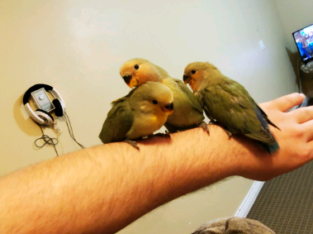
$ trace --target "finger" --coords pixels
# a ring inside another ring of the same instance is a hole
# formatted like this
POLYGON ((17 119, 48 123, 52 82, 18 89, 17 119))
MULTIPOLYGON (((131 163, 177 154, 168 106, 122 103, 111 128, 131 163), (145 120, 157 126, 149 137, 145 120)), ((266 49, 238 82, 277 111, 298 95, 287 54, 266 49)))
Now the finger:
POLYGON ((303 124, 301 124, 301 128, 305 137, 306 137, 308 142, 313 140, 313 120, 309 120, 311 121, 308 121, 303 124))
MULTIPOLYGON (((293 115, 296 119, 297 123, 302 124, 313 119, 313 106, 308 106, 310 107, 304 107, 294 110, 289 113, 287 113, 293 115)), ((312 130, 313 132, 313 129, 312 130)))
POLYGON ((311 151, 309 156, 311 159, 309 160, 312 160, 313 158, 313 143, 312 139, 309 143, 308 141, 308 146, 310 147, 311 151))
POLYGON ((285 112, 292 108, 292 107, 296 106, 300 104, 304 101, 305 97, 303 94, 295 93, 291 93, 293 94, 286 95, 266 103, 264 104, 266 105, 270 108, 275 108, 283 112, 285 112))

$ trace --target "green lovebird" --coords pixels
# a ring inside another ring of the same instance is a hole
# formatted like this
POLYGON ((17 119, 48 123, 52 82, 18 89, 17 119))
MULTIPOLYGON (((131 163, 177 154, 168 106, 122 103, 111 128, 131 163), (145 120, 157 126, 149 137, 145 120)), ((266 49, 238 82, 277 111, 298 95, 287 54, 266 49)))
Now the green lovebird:
POLYGON ((169 116, 173 111, 173 94, 169 88, 162 84, 155 82, 147 82, 147 83, 130 91, 128 95, 112 102, 112 107, 108 114, 101 131, 99 137, 103 143, 124 141, 129 143, 138 149, 139 149, 135 141, 134 140, 151 135, 163 126, 169 116))
POLYGON ((189 84, 202 106, 206 114, 211 121, 220 124, 230 136, 233 134, 242 134, 259 142, 262 147, 270 153, 273 153, 280 148, 275 139, 269 130, 268 124, 280 129, 269 120, 266 114, 257 104, 242 85, 235 81, 225 76, 213 65, 207 62, 195 62, 189 64, 185 69, 183 77, 184 82, 189 84))
POLYGON ((174 99, 174 109, 173 114, 169 116, 165 126, 171 133, 188 129, 194 128, 199 126, 207 131, 207 124, 203 121, 204 117, 202 108, 200 104, 191 91, 181 80, 172 78, 165 70, 158 66, 144 59, 137 58, 126 61, 120 69, 120 74, 124 80, 127 85, 131 88, 143 85, 148 81, 158 82, 163 84, 170 88, 173 93, 174 99))

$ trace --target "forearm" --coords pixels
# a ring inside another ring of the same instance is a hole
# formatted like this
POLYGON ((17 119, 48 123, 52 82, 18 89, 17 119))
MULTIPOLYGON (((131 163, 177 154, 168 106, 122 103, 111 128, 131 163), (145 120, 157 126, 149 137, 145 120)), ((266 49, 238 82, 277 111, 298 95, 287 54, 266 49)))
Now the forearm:
POLYGON ((117 143, 98 146, 73 153, 23 169, 5 177, 0 180, 0 206, 0 233, 9 233, 114 233, 151 210, 171 200, 232 175, 237 174, 239 159, 241 154, 251 153, 248 149, 244 147, 234 138, 230 139, 222 129, 211 125, 209 135, 199 128, 171 135, 171 139, 165 138, 155 138, 139 142, 140 152, 125 143, 117 143))
POLYGON ((243 137, 233 137, 229 139, 224 130, 216 126, 210 126, 210 137, 203 129, 198 128, 171 135, 171 139, 163 138, 154 138, 139 142, 140 152, 125 143, 117 143, 99 146, 76 152, 20 170, 0 179, 0 233, 114 233, 151 210, 171 200, 232 175, 238 175, 257 180, 266 180, 299 167, 313 159, 313 108, 301 108, 292 112, 284 113, 289 109, 303 101, 304 97, 298 94, 291 94, 262 105, 269 117, 281 130, 271 129, 280 146, 280 150, 273 155, 269 155, 253 141, 243 137))

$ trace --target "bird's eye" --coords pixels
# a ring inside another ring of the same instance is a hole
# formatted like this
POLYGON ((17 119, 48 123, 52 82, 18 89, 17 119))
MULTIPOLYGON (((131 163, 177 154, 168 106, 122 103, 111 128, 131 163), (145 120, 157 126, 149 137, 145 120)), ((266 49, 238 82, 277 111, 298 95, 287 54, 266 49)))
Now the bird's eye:
POLYGON ((191 73, 194 74, 196 73, 196 70, 192 70, 191 73))
POLYGON ((156 105, 158 103, 157 100, 153 100, 152 103, 156 105))
POLYGON ((134 67, 137 71, 139 69, 139 65, 137 63, 135 66, 134 64, 134 67))

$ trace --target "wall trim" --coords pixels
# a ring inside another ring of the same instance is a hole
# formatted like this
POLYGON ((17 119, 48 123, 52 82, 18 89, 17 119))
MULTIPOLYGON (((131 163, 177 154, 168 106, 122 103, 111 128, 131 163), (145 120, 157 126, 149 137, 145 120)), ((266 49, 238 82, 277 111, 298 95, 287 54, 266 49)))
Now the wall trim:
POLYGON ((239 207, 234 216, 239 217, 246 218, 258 195, 265 182, 259 181, 255 181, 252 185, 249 191, 239 207))

